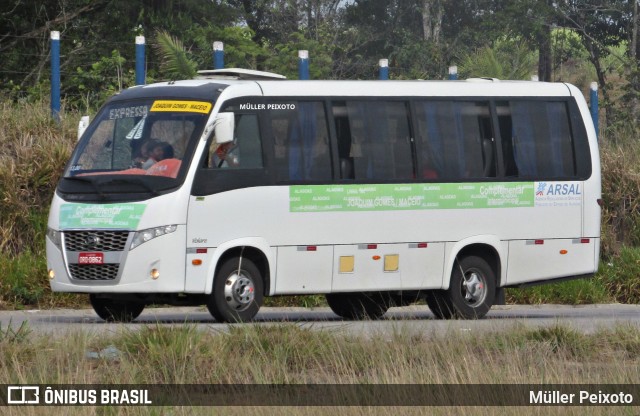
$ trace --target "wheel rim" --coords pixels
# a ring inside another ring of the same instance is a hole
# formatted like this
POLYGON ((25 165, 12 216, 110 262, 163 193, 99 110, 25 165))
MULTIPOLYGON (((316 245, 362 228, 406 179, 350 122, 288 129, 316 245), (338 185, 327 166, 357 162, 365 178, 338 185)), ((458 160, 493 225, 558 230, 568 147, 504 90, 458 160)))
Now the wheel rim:
POLYGON ((483 304, 487 295, 486 284, 486 280, 483 274, 478 269, 469 269, 464 273, 461 288, 461 293, 466 304, 471 307, 477 307, 483 304))
POLYGON ((232 274, 226 279, 224 292, 226 301, 229 307, 237 311, 242 311, 247 309, 253 302, 255 298, 255 286, 251 278, 242 271, 239 275, 237 272, 232 274))

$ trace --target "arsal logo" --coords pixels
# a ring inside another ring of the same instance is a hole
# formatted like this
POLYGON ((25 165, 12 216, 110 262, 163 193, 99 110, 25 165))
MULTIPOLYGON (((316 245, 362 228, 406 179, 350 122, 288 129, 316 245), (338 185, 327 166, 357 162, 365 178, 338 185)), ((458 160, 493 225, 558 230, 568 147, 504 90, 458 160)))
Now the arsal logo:
POLYGON ((582 196, 582 184, 578 182, 564 183, 556 183, 538 182, 536 188, 536 192, 535 194, 537 198, 541 198, 555 196, 582 196))
POLYGON ((582 204, 583 191, 582 193, 583 184, 580 182, 564 182, 560 183, 552 182, 535 182, 535 206, 558 207, 578 206, 582 204))

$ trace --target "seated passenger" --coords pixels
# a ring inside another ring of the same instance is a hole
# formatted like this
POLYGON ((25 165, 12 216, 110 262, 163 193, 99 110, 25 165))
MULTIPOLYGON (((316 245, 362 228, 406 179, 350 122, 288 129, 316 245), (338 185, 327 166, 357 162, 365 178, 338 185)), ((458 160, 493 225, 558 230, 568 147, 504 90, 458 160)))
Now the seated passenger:
POLYGON ((423 179, 437 179, 438 177, 437 171, 433 169, 429 168, 425 168, 424 170, 423 168, 423 179))
POLYGON ((431 160, 431 159, 426 158, 428 159, 423 159, 423 165, 422 178, 425 179, 438 179, 439 175, 438 176, 438 171, 435 169, 431 160))
MULTIPOLYGON (((132 168, 141 168, 145 169, 149 167, 148 166, 145 168, 143 167, 149 159, 149 149, 154 145, 160 141, 156 139, 149 139, 142 144, 137 152, 136 152, 132 162, 132 168)), ((154 163, 153 162, 149 162, 149 166, 154 163)))
POLYGON ((149 158, 142 166, 143 169, 148 169, 156 163, 166 159, 170 159, 174 157, 174 151, 172 146, 165 142, 161 142, 159 141, 154 143, 148 147, 148 154, 149 158))
POLYGON ((211 166, 219 168, 232 167, 237 167, 239 164, 239 159, 236 151, 237 147, 235 142, 229 142, 218 145, 211 158, 211 166))

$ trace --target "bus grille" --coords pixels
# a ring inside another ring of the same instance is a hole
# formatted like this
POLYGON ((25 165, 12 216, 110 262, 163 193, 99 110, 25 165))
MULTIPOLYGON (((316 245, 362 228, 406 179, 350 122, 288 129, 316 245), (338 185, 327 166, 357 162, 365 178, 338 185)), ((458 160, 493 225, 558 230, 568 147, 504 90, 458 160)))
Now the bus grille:
POLYGON ((86 265, 73 264, 69 264, 69 266, 71 277, 77 280, 94 281, 106 281, 115 280, 118 274, 119 264, 86 265))
POLYGON ((129 234, 129 231, 64 231, 65 247, 67 251, 77 252, 84 251, 113 252, 124 251, 129 234))

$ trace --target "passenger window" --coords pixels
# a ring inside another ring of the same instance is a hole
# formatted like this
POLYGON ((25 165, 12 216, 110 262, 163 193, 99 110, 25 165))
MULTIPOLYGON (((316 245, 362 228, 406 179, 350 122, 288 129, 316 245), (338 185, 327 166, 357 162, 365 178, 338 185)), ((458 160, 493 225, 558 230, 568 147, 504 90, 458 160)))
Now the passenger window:
POLYGON ((496 158, 495 143, 488 104, 484 102, 454 101, 434 101, 417 101, 417 113, 418 139, 420 143, 420 152, 419 157, 422 168, 420 175, 423 179, 463 179, 488 178, 496 176, 496 158))
POLYGON ((399 180, 415 178, 413 163, 411 139, 407 106, 406 102, 382 101, 339 101, 333 103, 333 112, 338 142, 338 153, 340 160, 341 179, 367 180, 399 180))
POLYGON ((271 103, 275 109, 270 109, 270 119, 272 132, 274 140, 274 149, 276 177, 278 181, 327 181, 332 179, 331 157, 329 143, 329 136, 323 102, 302 102, 288 101, 271 103))
POLYGON ((505 174, 512 177, 533 178, 550 178, 571 177, 576 174, 572 135, 566 105, 564 101, 536 101, 515 100, 496 103, 505 165, 505 174))
POLYGON ((263 167, 262 145, 257 114, 236 114, 235 118, 234 141, 219 145, 215 142, 215 138, 211 142, 207 158, 205 162, 206 167, 217 169, 217 168, 224 169, 230 168, 235 169, 254 169, 263 167))

